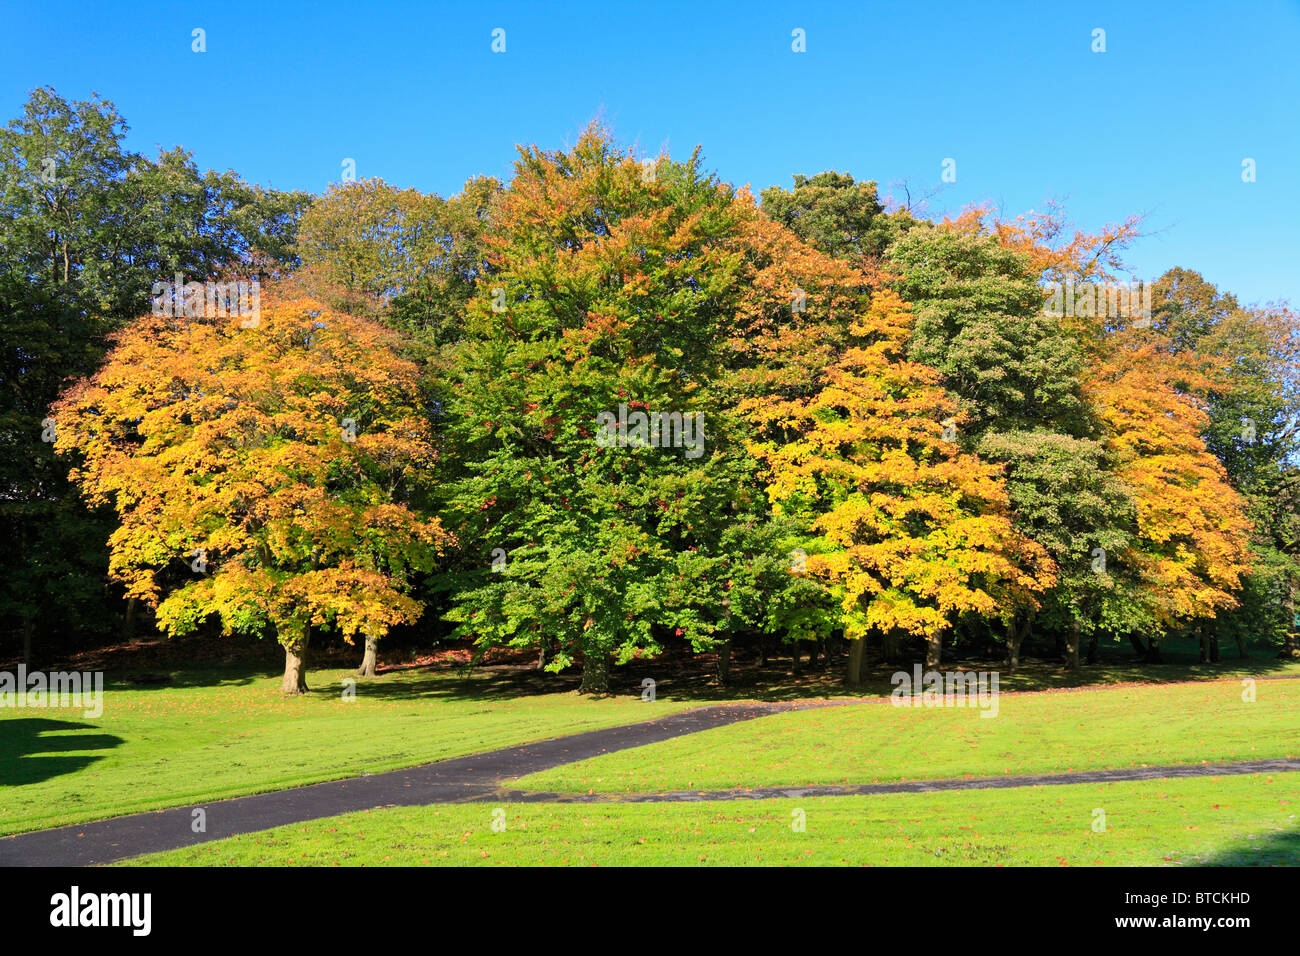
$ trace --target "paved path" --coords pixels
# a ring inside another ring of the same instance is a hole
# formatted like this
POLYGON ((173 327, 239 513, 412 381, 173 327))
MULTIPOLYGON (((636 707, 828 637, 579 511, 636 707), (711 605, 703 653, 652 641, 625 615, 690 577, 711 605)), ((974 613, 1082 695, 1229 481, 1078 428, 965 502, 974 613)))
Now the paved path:
POLYGON ((475 802, 521 803, 681 802, 926 792, 1300 771, 1300 759, 1278 759, 1228 763, 1100 770, 1044 775, 924 780, 852 786, 771 787, 735 790, 586 794, 510 790, 506 782, 526 775, 602 755, 781 712, 870 702, 877 699, 828 701, 763 703, 707 706, 640 723, 596 730, 405 769, 196 805, 144 813, 0 838, 0 866, 79 866, 99 864, 297 823, 380 807, 475 802), (206 813, 206 829, 199 834, 192 831, 196 807, 206 813))
POLYGON ((616 751, 649 744, 779 712, 848 703, 853 701, 787 702, 707 706, 640 723, 585 732, 554 739, 392 771, 237 798, 144 813, 0 838, 0 866, 75 866, 99 864, 290 824, 383 806, 410 806, 471 800, 497 794, 503 781, 616 751), (201 807, 206 815, 206 830, 200 833, 193 832, 194 810, 201 807))

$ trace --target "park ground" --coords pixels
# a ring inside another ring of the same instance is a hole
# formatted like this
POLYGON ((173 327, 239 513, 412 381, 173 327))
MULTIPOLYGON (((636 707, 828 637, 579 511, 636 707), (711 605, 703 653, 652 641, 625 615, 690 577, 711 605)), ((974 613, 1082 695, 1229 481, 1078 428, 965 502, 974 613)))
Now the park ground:
MULTIPOLYGON (((867 685, 850 694, 833 671, 790 675, 788 662, 738 670, 735 687, 718 688, 695 668, 659 668, 655 701, 641 700, 639 669, 623 673, 618 692, 602 698, 581 697, 571 681, 508 662, 468 671, 450 656, 390 669, 344 693, 352 669, 327 666, 312 673, 312 692, 300 699, 282 699, 273 661, 213 661, 195 667, 138 653, 108 660, 103 715, 93 718, 71 710, 0 709, 0 836, 349 778, 665 716, 702 705, 757 700, 849 704, 778 713, 566 764, 509 782, 510 790, 554 794, 550 802, 493 801, 376 809, 255 832, 127 861, 144 865, 661 864, 1099 865, 1300 864, 1300 772, 1270 772, 961 789, 935 792, 745 797, 754 788, 849 787, 924 781, 983 780, 1138 768, 1191 767, 1300 757, 1300 664, 1264 657, 1202 665, 1174 654, 1165 665, 1126 664, 1119 658, 1072 676, 1049 664, 1031 664, 1003 681, 997 718, 982 718, 978 709, 891 707, 888 667, 874 667, 867 685), (732 798, 638 802, 650 794, 728 791, 732 798)), ((963 667, 997 669, 993 662, 962 662, 963 667)))

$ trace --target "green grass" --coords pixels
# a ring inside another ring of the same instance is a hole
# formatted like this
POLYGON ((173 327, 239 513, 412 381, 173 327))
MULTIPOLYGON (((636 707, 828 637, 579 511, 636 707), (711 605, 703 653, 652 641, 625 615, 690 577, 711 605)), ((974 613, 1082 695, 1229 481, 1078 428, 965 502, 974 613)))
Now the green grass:
POLYGON ((0 835, 394 769, 591 729, 636 722, 685 708, 688 703, 659 700, 652 707, 633 696, 595 700, 568 693, 539 693, 530 679, 482 675, 466 678, 424 671, 397 672, 358 683, 355 702, 344 702, 339 689, 351 670, 317 670, 309 676, 314 691, 301 699, 285 699, 278 693, 279 677, 263 671, 229 668, 183 673, 176 684, 144 688, 122 683, 106 685, 102 717, 84 718, 81 710, 0 708, 0 835))
POLYGON ((1138 687, 1105 687, 1083 691, 1002 695, 997 717, 981 717, 979 710, 958 708, 899 708, 884 702, 781 714, 584 761, 521 778, 518 785, 527 789, 569 792, 705 790, 781 785, 858 784, 906 780, 1051 773, 1106 768, 1252 760, 1300 755, 1296 716, 1300 709, 1300 680, 1256 681, 1256 701, 1243 703, 1241 681, 1138 687))
POLYGON ((1199 864, 1298 865, 1300 859, 1300 773, 936 793, 671 804, 519 804, 503 807, 506 830, 493 832, 493 804, 380 809, 266 831, 128 861, 128 865, 873 865, 1060 865, 1111 866, 1199 864), (805 832, 791 829, 796 809, 805 812, 805 832), (1105 832, 1092 831, 1097 808, 1105 812, 1105 832))
MULTIPOLYGON (((775 680, 771 686, 707 687, 703 681, 663 675, 654 705, 638 700, 640 673, 622 675, 623 695, 598 700, 556 690, 554 676, 480 671, 474 676, 424 670, 397 671, 359 684, 356 702, 342 701, 339 683, 352 672, 340 669, 312 671, 313 692, 301 699, 282 699, 275 670, 243 665, 175 671, 171 684, 143 687, 109 679, 103 716, 85 719, 80 710, 0 709, 0 835, 373 773, 592 729, 636 722, 715 700, 811 698, 843 692, 836 673, 775 680)), ((1212 707, 1193 695, 1169 706, 1171 687, 1100 691, 1135 695, 1129 727, 1114 740, 1115 727, 1090 728, 1088 716, 1069 709, 1089 695, 1044 695, 1067 709, 1062 718, 1049 704, 1014 721, 1015 698, 1002 698, 1003 717, 979 722, 970 711, 916 713, 935 722, 918 725, 879 703, 793 717, 774 717, 662 746, 693 748, 733 740, 777 748, 769 753, 739 753, 674 765, 676 750, 646 747, 615 757, 625 769, 617 780, 600 770, 601 790, 692 787, 714 775, 713 785, 819 782, 955 775, 972 771, 967 756, 999 760, 989 743, 1039 763, 1060 764, 1059 754, 1081 746, 1105 766, 1157 761, 1158 741, 1195 759, 1244 759, 1282 754, 1279 732, 1285 725, 1279 694, 1297 684, 1260 681, 1258 704, 1234 707, 1236 684, 1205 684, 1191 690, 1215 695, 1212 707), (915 738, 913 731, 928 728, 956 734, 950 742, 915 738), (1002 736, 996 741, 981 740, 994 727, 1002 736), (950 762, 931 763, 945 751, 950 762), (1111 748, 1122 737, 1128 750, 1111 748)), ((1110 671, 1086 670, 1080 679, 1044 664, 1017 677, 1020 686, 1050 686, 1062 680, 1113 680, 1110 671)), ((540 778, 548 788, 569 774, 569 790, 595 787, 586 764, 540 778)), ((1177 665, 1149 669, 1149 678, 1203 678, 1222 671, 1177 665)), ((1276 672, 1283 664, 1255 661, 1242 664, 1256 673, 1276 672)), ((1023 759, 1011 772, 1028 772, 1023 759)))

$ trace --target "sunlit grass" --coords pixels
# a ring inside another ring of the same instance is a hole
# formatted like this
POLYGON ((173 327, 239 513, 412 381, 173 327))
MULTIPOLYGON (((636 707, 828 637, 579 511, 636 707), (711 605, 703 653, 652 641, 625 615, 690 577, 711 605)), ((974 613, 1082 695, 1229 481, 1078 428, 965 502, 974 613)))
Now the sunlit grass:
POLYGON ((1254 702, 1245 702, 1240 680, 1207 683, 1113 687, 1079 691, 1002 695, 996 717, 981 717, 978 708, 897 708, 882 700, 865 705, 785 713, 578 762, 520 779, 519 785, 528 789, 582 792, 702 790, 781 785, 862 784, 902 780, 1017 775, 1173 764, 1208 763, 1300 756, 1300 680, 1257 681, 1254 702))
POLYGON ((1120 866, 1209 864, 1294 865, 1300 862, 1300 774, 1281 774, 877 796, 665 804, 519 804, 501 807, 485 804, 380 809, 266 831, 128 861, 135 865, 372 865, 936 865, 1120 866), (505 830, 493 831, 494 811, 500 810, 505 830), (795 832, 799 810, 806 829, 795 832))
POLYGON ((353 676, 350 670, 316 671, 311 676, 312 694, 290 700, 279 695, 279 675, 235 669, 181 673, 181 685, 141 688, 119 683, 106 687, 102 717, 85 718, 81 710, 0 708, 0 835, 388 770, 596 728, 629 723, 681 709, 688 704, 656 700, 653 712, 636 696, 589 700, 574 693, 532 693, 510 680, 486 675, 464 678, 421 671, 397 672, 358 683, 354 702, 342 699, 343 679, 353 676))

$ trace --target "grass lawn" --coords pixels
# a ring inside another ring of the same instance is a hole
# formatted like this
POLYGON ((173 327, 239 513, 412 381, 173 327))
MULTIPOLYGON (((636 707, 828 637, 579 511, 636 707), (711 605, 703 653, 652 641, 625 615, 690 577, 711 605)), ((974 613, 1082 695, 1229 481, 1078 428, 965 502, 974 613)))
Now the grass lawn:
POLYGON ((153 687, 108 682, 105 687, 103 715, 92 720, 73 710, 0 708, 0 835, 400 768, 590 729, 630 723, 682 709, 689 703, 658 700, 652 706, 633 696, 594 700, 571 693, 540 693, 525 679, 483 673, 468 678, 426 671, 399 671, 358 683, 355 702, 344 702, 339 689, 351 670, 314 670, 308 679, 314 691, 300 699, 283 699, 278 691, 279 675, 246 667, 183 672, 173 684, 153 687))
MULTIPOLYGON (((310 675, 313 692, 300 699, 281 698, 277 667, 249 664, 171 670, 171 683, 147 686, 128 683, 110 669, 102 717, 86 719, 80 710, 0 709, 0 835, 236 796, 388 770, 664 715, 695 705, 722 700, 811 698, 845 693, 837 672, 781 678, 778 664, 768 686, 710 687, 706 681, 665 674, 660 662, 641 663, 661 677, 658 699, 651 705, 639 700, 640 671, 620 675, 620 695, 598 700, 557 689, 554 676, 480 669, 473 676, 423 669, 397 670, 358 684, 356 702, 344 702, 339 689, 352 670, 321 668, 310 675)), ((1049 694, 1025 704, 1004 696, 1001 718, 980 721, 972 711, 906 713, 878 704, 775 718, 610 757, 623 771, 599 770, 603 790, 841 781, 960 775, 989 762, 1012 772, 1085 766, 1073 753, 1091 753, 1094 767, 1172 761, 1155 746, 1159 741, 1192 759, 1241 759, 1285 754, 1285 698, 1294 714, 1300 682, 1260 681, 1257 704, 1241 705, 1236 683, 1107 690, 1087 695, 1049 694), (1107 723, 1097 724, 1100 694, 1123 694, 1107 723), (735 736, 750 752, 713 754, 735 736), (678 763, 680 749, 712 755, 678 763), (935 730, 943 739, 916 737, 935 730)), ((1063 676, 1058 667, 1043 665, 1016 676, 1019 687, 1115 680, 1110 668, 1063 676)), ((1228 661, 1211 669, 1182 664, 1133 670, 1154 679, 1204 678, 1236 669, 1228 661)), ((584 790, 596 785, 587 764, 538 777, 537 786, 584 790)), ((1258 660, 1241 664, 1247 673, 1275 673, 1286 665, 1258 660)), ((866 695, 888 690, 878 676, 866 695)))
POLYGON ((1256 681, 1254 703, 1243 702, 1240 680, 1194 684, 1104 687, 1076 692, 1050 692, 1000 696, 997 717, 981 717, 979 710, 956 708, 899 708, 885 702, 781 714, 583 761, 522 778, 518 786, 529 789, 571 792, 703 790, 780 785, 859 784, 904 780, 1028 774, 1300 756, 1300 679, 1256 681))
POLYGON ((1078 865, 1093 866, 1207 864, 1294 865, 1300 862, 1300 773, 918 794, 669 804, 513 805, 504 808, 505 831, 494 833, 492 804, 380 809, 286 827, 131 860, 126 865, 838 865, 1078 865), (797 809, 805 813, 805 832, 791 829, 797 809), (1093 832, 1097 809, 1105 811, 1105 832, 1093 832))

